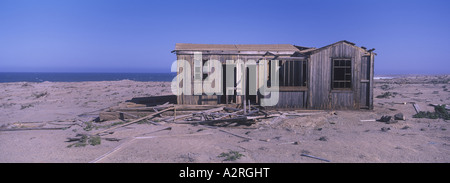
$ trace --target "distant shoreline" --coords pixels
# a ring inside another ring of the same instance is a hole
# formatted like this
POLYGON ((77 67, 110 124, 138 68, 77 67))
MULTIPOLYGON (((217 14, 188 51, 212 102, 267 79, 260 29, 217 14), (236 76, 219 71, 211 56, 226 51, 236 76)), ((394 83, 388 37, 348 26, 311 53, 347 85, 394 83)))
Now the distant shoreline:
POLYGON ((75 82, 98 81, 119 81, 123 80, 140 81, 146 82, 149 81, 171 81, 176 75, 176 73, 68 73, 46 72, 0 72, 0 83, 23 82, 35 82, 39 83, 47 81, 50 82, 75 82))
MULTIPOLYGON (((128 80, 142 82, 171 82, 176 75, 176 73, 112 73, 100 72, 98 73, 90 72, 27 72, 0 72, 0 83, 27 82, 34 82, 38 83, 47 82, 78 82, 101 81, 117 81, 128 80)), ((374 77, 375 80, 386 79, 401 78, 423 76, 441 76, 450 75, 450 74, 376 74, 374 77)))

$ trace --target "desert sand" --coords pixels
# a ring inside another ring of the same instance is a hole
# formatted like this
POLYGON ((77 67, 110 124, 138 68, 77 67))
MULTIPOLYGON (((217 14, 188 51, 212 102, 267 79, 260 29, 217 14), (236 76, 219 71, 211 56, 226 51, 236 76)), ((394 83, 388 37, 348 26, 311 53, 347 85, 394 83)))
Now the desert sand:
POLYGON ((90 133, 103 130, 102 123, 91 123, 95 128, 88 128, 89 122, 98 117, 101 111, 122 104, 135 97, 171 95, 170 82, 139 82, 126 80, 120 81, 86 82, 52 82, 32 83, 28 82, 0 83, 0 129, 37 128, 65 128, 56 130, 34 130, 0 131, 0 162, 94 162, 98 163, 109 162, 235 162, 327 163, 325 161, 301 155, 306 154, 328 160, 333 163, 347 162, 351 163, 382 162, 450 162, 450 121, 441 119, 412 118, 416 111, 411 103, 416 103, 424 111, 433 111, 431 104, 450 104, 450 74, 438 76, 397 76, 393 78, 381 78, 375 80, 374 97, 390 92, 390 96, 382 98, 374 98, 374 110, 340 111, 327 111, 317 114, 305 116, 286 116, 261 120, 250 126, 210 128, 202 125, 178 124, 162 122, 157 125, 149 123, 137 123, 117 129, 106 137, 119 139, 115 141, 101 140, 101 144, 81 147, 68 147, 71 143, 66 140, 81 133, 90 133), (403 113, 406 119, 390 124, 371 120, 387 115, 393 116, 398 113, 403 113), (242 155, 239 159, 228 161, 218 155, 234 150, 242 155), (149 134, 144 138, 132 138, 137 136, 171 126, 171 130, 163 130, 149 134), (230 132, 247 138, 238 137, 222 131, 230 132))

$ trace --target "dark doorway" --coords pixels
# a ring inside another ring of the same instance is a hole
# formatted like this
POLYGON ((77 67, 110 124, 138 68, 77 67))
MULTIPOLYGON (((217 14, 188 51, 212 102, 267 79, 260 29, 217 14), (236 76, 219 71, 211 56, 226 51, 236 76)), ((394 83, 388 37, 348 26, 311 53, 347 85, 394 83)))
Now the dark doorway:
POLYGON ((254 69, 255 71, 251 72, 250 73, 250 68, 247 67, 246 70, 245 86, 246 94, 245 92, 247 102, 249 99, 252 105, 257 103, 257 93, 256 88, 257 90, 256 83, 257 82, 256 79, 257 78, 256 76, 251 80, 250 74, 255 75, 256 75, 256 70, 256 66, 254 69), (253 94, 250 93, 250 90, 255 90, 253 94), (256 85, 252 87, 249 86, 252 85, 256 85))
POLYGON ((236 78, 236 68, 232 65, 223 64, 223 68, 222 66, 223 72, 223 78, 222 82, 223 88, 222 86, 223 91, 223 95, 220 98, 220 103, 224 104, 235 103, 236 101, 236 92, 235 88, 236 78), (226 72, 227 69, 233 69, 234 71, 232 76, 228 76, 226 72), (233 87, 229 88, 227 88, 227 82, 229 82, 232 81, 233 83, 233 87), (235 94, 231 95, 227 95, 227 90, 231 91, 235 94))

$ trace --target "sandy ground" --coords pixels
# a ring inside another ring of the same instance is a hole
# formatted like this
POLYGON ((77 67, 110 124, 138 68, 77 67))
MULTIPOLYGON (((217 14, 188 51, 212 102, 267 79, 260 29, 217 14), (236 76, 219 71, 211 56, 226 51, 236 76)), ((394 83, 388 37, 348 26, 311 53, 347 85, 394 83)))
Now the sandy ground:
POLYGON ((404 76, 392 79, 384 79, 376 80, 374 97, 390 91, 394 95, 387 98, 374 98, 374 110, 344 111, 329 111, 325 113, 301 117, 292 116, 276 119, 265 119, 251 126, 211 128, 200 125, 162 123, 158 125, 148 124, 135 124, 120 128, 107 137, 122 140, 114 141, 102 140, 100 145, 68 148, 71 143, 65 141, 79 133, 93 133, 96 129, 86 132, 86 122, 98 117, 99 112, 107 108, 116 106, 134 97, 145 97, 171 94, 169 82, 138 82, 132 81, 80 82, 73 83, 59 82, 28 83, 24 82, 12 83, 0 83, 0 128, 47 127, 68 127, 62 130, 4 131, 0 131, 0 162, 224 162, 224 157, 217 157, 223 152, 236 151, 244 156, 232 162, 304 162, 319 163, 323 161, 300 155, 307 154, 336 162, 450 162, 450 123, 441 119, 423 119, 411 118, 415 111, 411 103, 403 104, 405 102, 416 102, 423 111, 434 111, 428 104, 450 104, 450 76, 404 76), (392 115, 402 112, 407 120, 391 124, 374 121, 360 121, 371 119, 378 119, 384 115, 392 115), (222 131, 230 132, 250 139, 245 139, 228 134, 222 131), (145 134, 171 126, 171 130, 166 130, 145 134), (383 132, 382 128, 391 129, 383 132))

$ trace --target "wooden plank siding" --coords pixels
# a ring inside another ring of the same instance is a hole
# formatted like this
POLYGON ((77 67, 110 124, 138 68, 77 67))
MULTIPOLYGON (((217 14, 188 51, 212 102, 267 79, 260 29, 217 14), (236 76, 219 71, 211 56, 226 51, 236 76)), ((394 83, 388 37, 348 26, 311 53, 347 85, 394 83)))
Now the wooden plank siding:
POLYGON ((275 108, 274 109, 282 108, 286 108, 305 109, 306 107, 306 103, 307 91, 280 91, 279 94, 279 100, 278 102, 275 106, 265 107, 269 109, 275 108))
POLYGON ((370 84, 369 91, 369 109, 372 110, 373 110, 374 104, 373 106, 373 102, 374 94, 373 96, 374 82, 374 59, 375 53, 370 52, 370 73, 369 80, 370 84))
MULTIPOLYGON (((279 96, 279 104, 275 107, 290 108, 306 108, 306 97, 305 93, 307 93, 306 89, 299 91, 302 87, 292 87, 284 89, 282 87, 279 96)), ((182 104, 199 105, 212 105, 222 103, 226 103, 221 101, 221 96, 214 95, 210 97, 204 94, 200 96, 196 95, 182 95, 177 98, 178 103, 182 104)), ((235 60, 240 59, 246 62, 249 60, 253 60, 257 61, 254 56, 247 58, 246 56, 236 55, 202 55, 204 60, 214 59, 219 61, 222 63, 226 63, 226 60, 235 60)), ((178 55, 176 59, 181 59, 185 60, 189 62, 191 66, 191 79, 192 81, 194 77, 193 60, 193 55, 178 55)), ((194 85, 191 81, 191 88, 192 94, 194 90, 194 85)), ((240 98, 241 97, 237 97, 236 103, 242 102, 240 98)), ((257 77, 257 86, 259 86, 260 79, 257 77)), ((256 75, 258 76, 259 69, 257 67, 256 71, 256 75)), ((260 98, 264 98, 260 95, 257 96, 258 102, 260 98)), ((232 76, 228 76, 224 79, 232 79, 232 76)), ((290 72, 293 72, 293 68, 292 68, 290 72)))
MULTIPOLYGON (((300 75, 298 80, 288 77, 283 82, 284 86, 280 86, 279 97, 279 102, 274 106, 265 108, 288 108, 303 109, 340 110, 351 109, 353 110, 363 108, 373 109, 373 91, 374 59, 375 53, 369 52, 347 41, 340 41, 324 47, 316 49, 308 49, 308 52, 303 52, 299 54, 295 54, 291 51, 277 51, 266 55, 266 51, 257 51, 251 50, 246 52, 237 50, 213 50, 209 51, 201 50, 203 60, 217 60, 222 63, 223 69, 227 60, 237 61, 239 59, 245 62, 249 60, 257 61, 262 58, 269 60, 273 59, 283 61, 306 61, 306 76, 300 75), (332 89, 333 59, 351 59, 351 88, 337 89, 332 89), (305 76, 306 86, 299 86, 300 81, 302 81, 305 76), (277 53, 276 57, 272 54, 277 53)), ((225 76, 225 71, 222 72, 223 83, 222 88, 223 94, 208 96, 206 94, 200 95, 194 95, 194 50, 175 50, 178 60, 185 60, 190 63, 191 68, 184 72, 186 78, 189 72, 191 79, 190 83, 192 95, 182 95, 177 97, 178 104, 199 105, 214 105, 222 103, 227 103, 226 99, 232 99, 232 103, 242 103, 243 96, 226 96, 225 90, 226 80, 232 80, 235 76, 225 76)), ((266 82, 269 76, 269 67, 261 68, 257 63, 256 74, 256 85, 260 86, 262 82, 266 82), (264 78, 258 78, 260 71, 265 72, 264 78)), ((284 67, 279 72, 285 76, 298 72, 303 71, 304 65, 297 65, 292 62, 288 62, 289 67, 284 67)), ((258 92, 256 98, 256 102, 260 105, 260 100, 265 97, 258 92)))
POLYGON ((360 109, 360 82, 361 58, 364 54, 364 50, 353 45, 343 42, 338 42, 338 43, 324 47, 313 52, 310 57, 309 87, 309 95, 308 108, 315 109, 360 109), (347 58, 351 59, 352 65, 352 85, 351 90, 347 91, 332 90, 331 84, 332 72, 332 58, 347 58))
POLYGON ((368 93, 370 89, 370 56, 362 56, 361 63, 361 85, 360 98, 360 108, 369 108, 369 95, 368 93))
MULTIPOLYGON (((178 97, 178 103, 180 104, 201 105, 212 105, 219 104, 221 101, 221 95, 211 95, 209 96, 203 93, 203 95, 188 95, 182 95, 178 97)), ((242 60, 246 58, 240 57, 237 55, 212 55, 204 54, 206 55, 202 55, 202 59, 205 60, 217 60, 224 64, 228 60, 232 60, 236 61, 238 58, 242 60)), ((179 55, 178 54, 177 59, 183 59, 189 62, 191 66, 190 73, 191 71, 191 81, 194 79, 194 65, 193 60, 194 62, 194 56, 192 55, 186 55, 182 54, 184 55, 179 55)), ((194 88, 194 84, 191 82, 191 88, 192 94, 193 94, 194 88)), ((232 79, 233 76, 227 76, 227 78, 224 78, 223 82, 225 83, 225 79, 232 79)), ((221 74, 224 75, 224 73, 221 74)))

